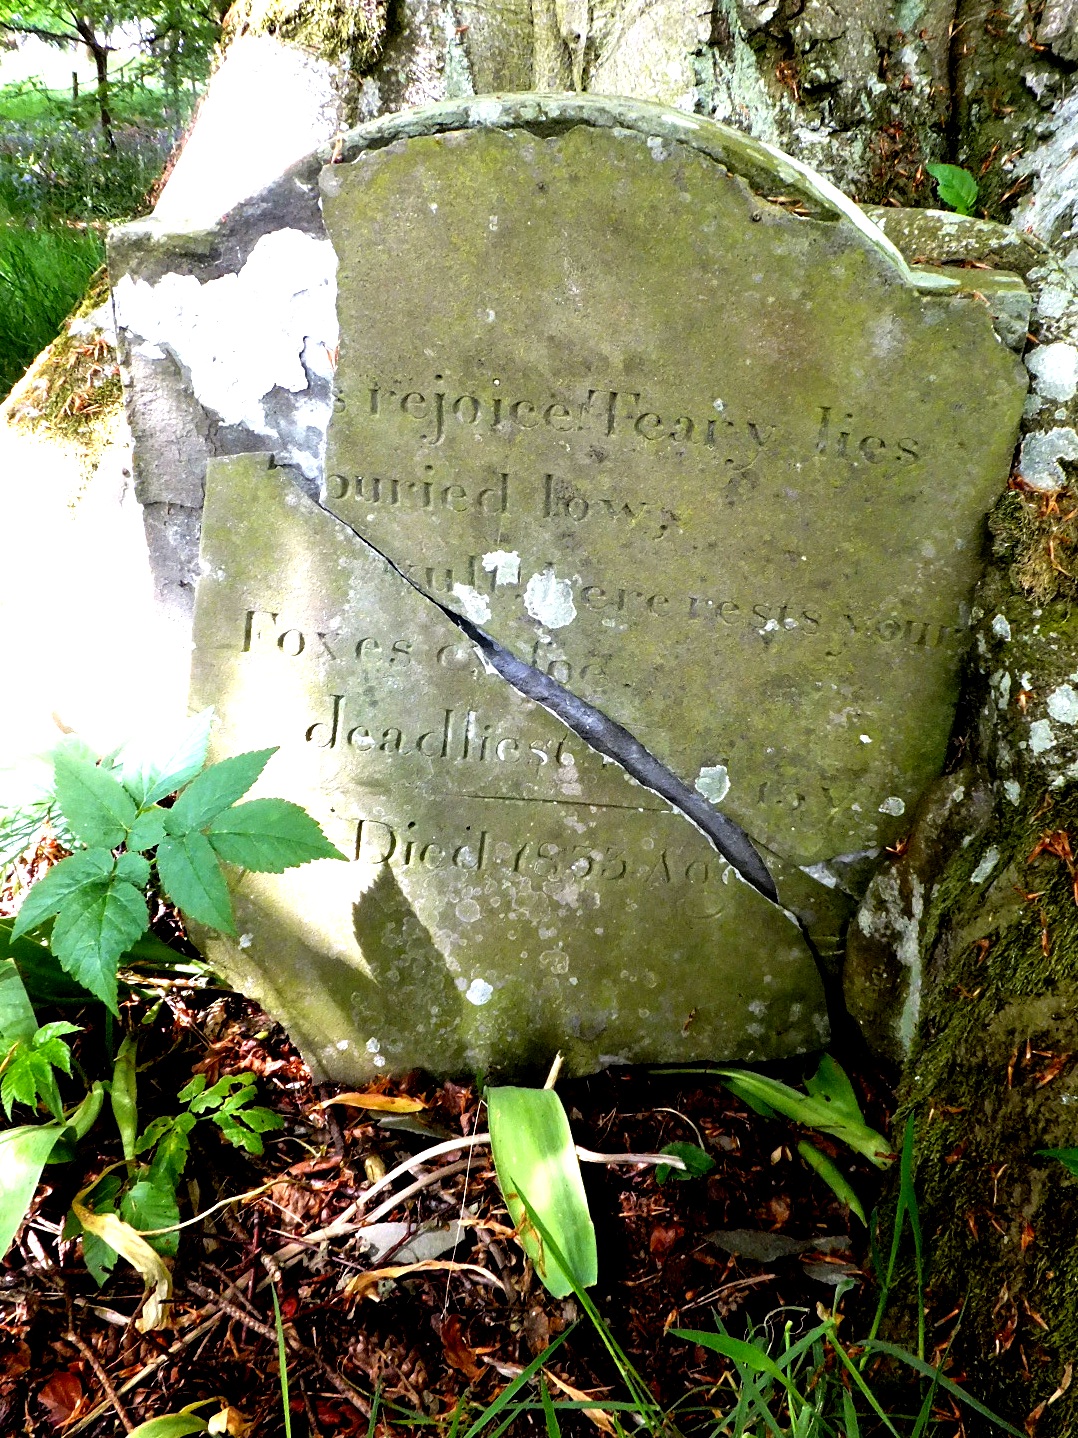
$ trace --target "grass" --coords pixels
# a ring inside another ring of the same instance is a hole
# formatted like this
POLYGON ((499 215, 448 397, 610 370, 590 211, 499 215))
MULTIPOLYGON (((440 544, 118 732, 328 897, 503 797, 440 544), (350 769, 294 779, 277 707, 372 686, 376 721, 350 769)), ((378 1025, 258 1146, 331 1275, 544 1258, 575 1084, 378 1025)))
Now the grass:
POLYGON ((94 229, 60 224, 32 227, 10 218, 0 223, 0 395, 7 393, 33 357, 54 339, 63 320, 79 302, 95 270, 102 264, 104 249, 101 235, 94 229))

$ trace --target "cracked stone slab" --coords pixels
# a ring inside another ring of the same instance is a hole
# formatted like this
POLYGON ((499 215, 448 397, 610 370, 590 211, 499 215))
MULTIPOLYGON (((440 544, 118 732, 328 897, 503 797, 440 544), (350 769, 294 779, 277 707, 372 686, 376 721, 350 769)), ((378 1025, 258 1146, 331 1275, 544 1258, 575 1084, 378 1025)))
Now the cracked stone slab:
POLYGON ((326 464, 325 501, 431 595, 608 714, 692 789, 724 771, 722 808, 755 839, 795 864, 810 866, 895 841, 922 789, 940 769, 952 721, 987 508, 1006 481, 1027 383, 1025 369, 993 332, 990 312, 941 272, 915 274, 875 226, 754 143, 701 120, 591 100, 482 100, 376 122, 346 138, 343 162, 322 171, 323 213, 337 251, 341 347, 326 464), (805 189, 807 217, 759 197, 805 189))
POLYGON ((322 861, 285 874, 233 876, 238 939, 198 935, 214 968, 281 1018, 317 1072, 349 1082, 418 1065, 440 1072, 541 1069, 559 1047, 579 1073, 616 1061, 770 1058, 817 1048, 827 1037, 827 1019, 816 965, 795 923, 736 877, 697 830, 486 667, 457 625, 264 454, 209 460, 196 609, 191 701, 216 705, 215 756, 278 744, 257 792, 282 794, 309 807, 349 861, 322 861))

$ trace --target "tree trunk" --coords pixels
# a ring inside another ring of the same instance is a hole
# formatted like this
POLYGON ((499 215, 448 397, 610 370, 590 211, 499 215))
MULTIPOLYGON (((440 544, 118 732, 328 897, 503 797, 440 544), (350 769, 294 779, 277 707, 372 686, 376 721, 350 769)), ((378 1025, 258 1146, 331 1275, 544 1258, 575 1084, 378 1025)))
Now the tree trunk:
POLYGON ((100 39, 91 21, 83 16, 75 21, 76 28, 95 64, 97 78, 96 95, 102 131, 110 150, 116 149, 110 109, 108 63, 110 47, 100 39))
MULTIPOLYGON (((1048 0, 1038 11, 1017 0, 711 0, 538 0, 398 0, 391 6, 294 2, 273 7, 275 32, 330 57, 344 81, 346 123, 464 93, 576 88, 654 99, 728 122, 791 152, 866 204, 927 207, 937 203, 924 163, 940 159, 968 167, 981 184, 977 212, 1010 227, 981 226, 976 246, 1002 268, 1021 270, 1035 295, 1030 346, 1039 389, 1028 405, 1020 468, 992 514, 964 693, 947 776, 926 797, 903 855, 885 856, 852 929, 847 985, 851 1006, 901 1065, 902 1103, 916 1116, 916 1172, 929 1258, 929 1329, 943 1345, 966 1304, 952 1352, 973 1390, 1037 1435, 1078 1432, 1078 1384, 1068 1390, 1069 1362, 1078 1350, 1078 1189, 1057 1162, 1037 1157, 1036 1149, 1078 1144, 1078 987, 1078 791, 1078 503, 1069 497, 1066 464, 1078 460, 1078 227, 1071 158, 1078 136, 1078 97, 1066 98, 1078 51, 1076 0, 1048 0), (920 1013, 911 1049, 897 1049, 880 1011, 898 999, 918 1004, 920 1013)), ((879 216, 910 257, 962 261, 961 242, 925 255, 915 215, 879 216)), ((233 9, 234 34, 258 26, 253 6, 233 9)))

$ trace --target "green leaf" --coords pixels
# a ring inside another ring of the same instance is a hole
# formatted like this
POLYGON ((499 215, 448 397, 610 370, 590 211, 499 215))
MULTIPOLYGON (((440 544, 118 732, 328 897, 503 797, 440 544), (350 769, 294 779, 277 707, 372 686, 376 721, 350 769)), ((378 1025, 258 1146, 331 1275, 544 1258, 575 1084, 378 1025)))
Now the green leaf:
POLYGON ((30 889, 18 913, 11 935, 13 941, 58 913, 70 897, 80 889, 107 879, 113 870, 115 861, 108 849, 92 848, 66 858, 56 865, 30 889))
POLYGON ((243 868, 258 872, 280 873, 289 868, 322 858, 346 859, 345 855, 327 840, 317 822, 298 805, 281 799, 265 798, 228 808, 213 820, 208 831, 209 840, 220 857, 243 868))
POLYGON ((146 1421, 132 1430, 127 1438, 185 1438, 189 1435, 203 1433, 209 1428, 207 1422, 197 1415, 190 1413, 166 1414, 146 1421))
POLYGON ((130 852, 124 852, 118 856, 116 864, 116 877, 126 881, 143 890, 148 883, 150 878, 150 864, 141 854, 130 852))
POLYGON ((0 959, 0 1045, 5 1049, 18 1040, 31 1040, 38 1028, 35 1015, 14 959, 0 959))
MULTIPOLYGON (((149 1175, 136 1181, 124 1196, 120 1208, 120 1216, 139 1232, 171 1227, 180 1223, 179 1211, 174 1188, 160 1178, 149 1175)), ((146 1234, 146 1241, 163 1257, 174 1257, 178 1250, 179 1232, 163 1234, 146 1234)))
MULTIPOLYGON (((97 1235, 85 1230, 73 1211, 69 1210, 65 1222, 63 1238, 81 1236, 83 1260, 91 1276, 99 1288, 103 1287, 110 1277, 118 1258, 117 1251, 97 1235)), ((117 1173, 107 1173, 93 1187, 87 1198, 87 1204, 95 1214, 115 1213, 123 1182, 117 1173)))
POLYGON ((146 901, 138 888, 114 877, 81 887, 69 896, 56 920, 52 935, 52 947, 65 970, 105 1003, 112 1012, 118 1014, 117 984, 116 973, 119 958, 148 927, 149 918, 146 901))
POLYGON ((43 1169, 65 1127, 59 1123, 22 1126, 0 1132, 0 1172, 4 1176, 0 1188, 0 1257, 6 1254, 32 1202, 43 1169))
POLYGON ((189 917, 227 934, 235 934, 231 904, 225 880, 209 840, 196 830, 167 838, 158 846, 156 861, 161 884, 170 899, 189 917))
POLYGON ((170 834, 179 835, 203 828, 220 813, 238 800, 256 781, 276 747, 235 756, 213 765, 197 775, 166 812, 166 826, 170 834))
POLYGON ((851 1086, 843 1070, 829 1055, 824 1055, 815 1076, 806 1085, 811 1091, 806 1095, 777 1080, 745 1070, 721 1068, 710 1071, 721 1077, 730 1091, 754 1108, 763 1106, 796 1122, 829 1134, 843 1142, 881 1168, 886 1167, 894 1157, 885 1138, 865 1124, 851 1086))
POLYGON ((840 1201, 847 1206, 863 1225, 867 1226, 864 1210, 855 1192, 847 1179, 830 1159, 812 1144, 802 1140, 797 1146, 798 1152, 805 1161, 824 1181, 840 1201))
POLYGON ((137 806, 118 779, 106 770, 68 752, 60 752, 55 756, 56 797, 74 837, 87 845, 111 848, 122 843, 136 816, 137 806))
POLYGON ((71 1074, 71 1053, 62 1036, 80 1031, 75 1025, 62 1021, 48 1024, 37 1030, 29 1040, 19 1040, 9 1050, 4 1061, 3 1074, 0 1080, 0 1101, 9 1120, 13 1103, 19 1102, 35 1108, 40 1096, 58 1122, 63 1118, 60 1096, 53 1071, 56 1067, 66 1074, 71 1074))
POLYGON ((1037 1155, 1055 1159, 1060 1162, 1069 1173, 1078 1176, 1078 1148, 1053 1148, 1051 1149, 1040 1149, 1036 1150, 1037 1155))
POLYGON ((136 1041, 132 1034, 127 1034, 122 1041, 114 1064, 111 1088, 111 1105, 120 1135, 125 1162, 132 1163, 136 1152, 137 1122, 136 1041))
POLYGON ((962 167, 944 163, 930 163, 925 166, 928 173, 936 180, 938 193, 940 200, 962 215, 970 215, 979 191, 978 182, 970 172, 962 167))
POLYGON ((496 1086, 486 1091, 493 1158, 499 1185, 522 1244, 546 1289, 556 1298, 569 1296, 574 1284, 554 1255, 545 1251, 543 1239, 526 1213, 521 1194, 526 1194, 544 1228, 548 1230, 580 1289, 597 1282, 596 1238, 571 1132, 562 1102, 553 1090, 496 1086))
POLYGON ((89 996, 86 991, 67 976, 48 947, 36 939, 22 938, 12 940, 13 919, 0 919, 0 959, 13 958, 31 1003, 85 1003, 89 996))
POLYGON ((127 836, 127 846, 129 850, 141 853, 156 847, 164 837, 166 832, 165 820, 167 811, 154 806, 138 816, 127 836))
POLYGON ((703 1176, 710 1172, 716 1167, 715 1160, 700 1147, 691 1143, 677 1141, 664 1146, 661 1151, 681 1159, 686 1164, 684 1169, 676 1169, 669 1165, 658 1165, 655 1171, 656 1181, 662 1185, 671 1175, 680 1182, 703 1176))
POLYGON ((232 1106, 254 1096, 252 1086, 256 1083, 255 1075, 247 1070, 242 1073, 225 1075, 207 1090, 205 1074, 197 1074, 178 1094, 179 1101, 188 1104, 192 1114, 204 1114, 218 1107, 231 1097, 232 1106), (236 1093, 237 1089, 241 1095, 237 1100, 236 1093))
POLYGON ((159 731, 130 740, 121 750, 116 760, 125 788, 141 809, 175 792, 197 775, 205 762, 213 711, 210 707, 163 735, 159 731))
POLYGON ((150 1178, 155 1182, 175 1189, 181 1177, 189 1155, 190 1145, 188 1135, 198 1121, 192 1114, 159 1117, 150 1124, 138 1142, 137 1151, 141 1152, 153 1146, 154 1152, 150 1167, 150 1178))

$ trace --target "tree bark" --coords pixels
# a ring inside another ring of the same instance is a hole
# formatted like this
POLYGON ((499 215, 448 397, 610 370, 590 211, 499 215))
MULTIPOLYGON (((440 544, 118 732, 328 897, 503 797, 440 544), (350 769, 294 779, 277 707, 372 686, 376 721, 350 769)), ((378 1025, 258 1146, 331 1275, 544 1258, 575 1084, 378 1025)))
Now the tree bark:
MULTIPOLYGON (((978 213, 1010 228, 982 227, 975 239, 992 264, 1024 273, 1035 298, 1029 350, 1056 345, 1028 411, 1021 459, 990 520, 966 679, 948 773, 925 799, 903 856, 885 856, 852 931, 849 993, 870 1024, 881 994, 920 992, 920 1017, 910 1052, 899 1052, 901 1101, 917 1122, 916 1177, 929 1256, 929 1328, 943 1346, 964 1310, 951 1353, 975 1390, 1013 1422, 1040 1436, 1078 1432, 1078 1384, 1068 1389, 1071 1358, 1078 1352, 1078 1187, 1036 1149, 1078 1144, 1078 791, 1078 501, 1071 497, 1067 465, 1077 460, 1078 227, 1072 153, 1078 140, 1078 98, 1066 97, 1078 56, 1078 3, 1060 0, 1029 10, 1023 0, 738 0, 505 0, 494 8, 473 0, 398 0, 386 11, 370 3, 361 27, 343 0, 296 0, 279 32, 342 59, 348 123, 454 95, 530 89, 582 89, 652 99, 722 120, 790 151, 866 204, 927 207, 937 203, 925 162, 943 160, 968 167, 979 180, 978 213)), ((962 261, 961 243, 919 254, 916 219, 895 215, 893 236, 919 259, 962 261)), ((232 17, 234 32, 258 26, 250 10, 232 17)))
POLYGON ((91 20, 85 17, 76 17, 75 25, 79 35, 95 64, 97 81, 96 86, 96 95, 102 131, 109 149, 116 149, 110 108, 108 62, 110 48, 98 35, 91 20))

